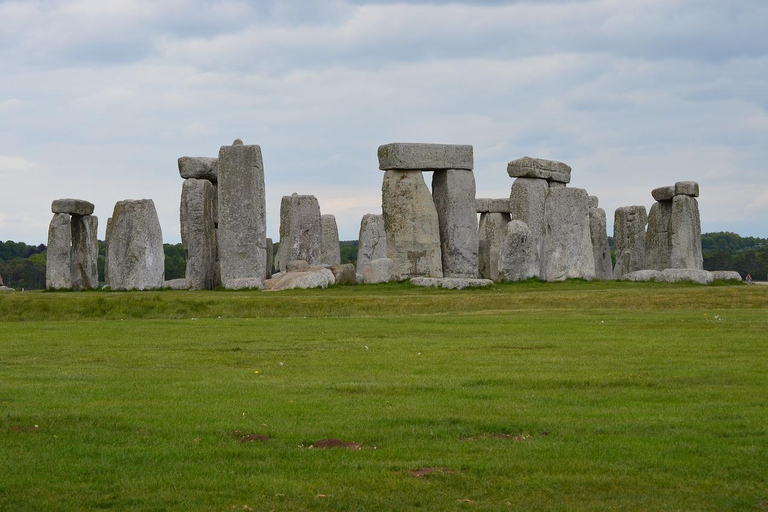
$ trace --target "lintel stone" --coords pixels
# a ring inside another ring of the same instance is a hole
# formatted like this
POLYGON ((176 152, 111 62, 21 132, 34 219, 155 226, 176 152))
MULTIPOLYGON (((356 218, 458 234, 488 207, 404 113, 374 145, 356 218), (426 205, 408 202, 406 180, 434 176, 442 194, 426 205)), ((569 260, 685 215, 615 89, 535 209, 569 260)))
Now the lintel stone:
POLYGON ((675 192, 675 186, 666 186, 653 189, 652 194, 654 200, 659 201, 670 201, 674 198, 675 192))
POLYGON ((466 145, 433 144, 421 143, 390 143, 378 147, 379 169, 384 171, 389 170, 409 170, 422 171, 456 169, 473 170, 473 146, 466 145))
POLYGON ((509 198, 477 198, 475 201, 476 213, 510 213, 511 210, 510 205, 509 198))
POLYGON ((57 199, 52 202, 52 213, 56 214, 63 213, 73 215, 78 215, 83 216, 92 214, 94 210, 94 204, 84 200, 68 198, 57 199))
POLYGON ((675 189, 675 195, 685 195, 695 197, 699 197, 699 185, 697 182, 689 181, 682 181, 676 183, 674 187, 675 189))
POLYGON ((545 179, 552 182, 569 183, 571 178, 571 167, 566 164, 561 162, 537 158, 527 157, 528 156, 509 162, 507 170, 509 176, 515 178, 520 177, 545 179))

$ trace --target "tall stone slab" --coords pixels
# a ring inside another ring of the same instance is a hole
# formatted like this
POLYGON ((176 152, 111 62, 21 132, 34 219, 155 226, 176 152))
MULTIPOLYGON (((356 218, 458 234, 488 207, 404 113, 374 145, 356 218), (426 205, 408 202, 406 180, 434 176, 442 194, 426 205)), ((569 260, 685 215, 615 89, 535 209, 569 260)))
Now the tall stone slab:
POLYGON ((603 209, 595 206, 589 208, 589 215, 590 233, 595 263, 595 278, 601 280, 609 280, 613 279, 613 267, 607 234, 606 214, 603 209))
POLYGON ((109 250, 108 252, 109 242, 109 234, 111 230, 112 216, 107 218, 106 226, 104 244, 105 249, 104 266, 104 282, 105 286, 109 286, 109 278, 108 269, 109 267, 108 262, 108 258, 109 250))
POLYGON ((510 219, 523 221, 529 228, 534 239, 540 255, 541 246, 546 231, 545 212, 545 203, 549 188, 545 179, 535 178, 517 178, 512 185, 509 199, 510 219))
POLYGON ((359 233, 356 272, 356 278, 359 283, 365 282, 363 270, 370 261, 386 258, 386 235, 384 224, 383 216, 374 214, 365 214, 362 219, 359 233))
POLYGON ((98 272, 98 220, 96 216, 90 215, 72 215, 71 222, 72 254, 71 259, 71 270, 72 288, 81 290, 90 289, 95 289, 99 287, 98 272))
POLYGON ((672 202, 671 225, 671 250, 669 268, 703 270, 703 259, 701 243, 701 234, 700 215, 697 201, 693 195, 676 195, 672 202))
POLYGON ((401 281, 416 276, 443 277, 438 215, 431 194, 424 180, 422 172, 414 171, 387 170, 384 175, 382 187, 382 206, 386 237, 386 245, 387 257, 393 261, 392 280, 401 281))
POLYGON ((589 212, 589 197, 585 189, 560 187, 550 189, 545 204, 546 233, 542 244, 541 257, 541 278, 547 281, 554 281, 572 278, 595 279, 595 263, 590 231, 589 212))
POLYGON ((186 255, 186 279, 189 288, 195 290, 213 289, 217 286, 216 277, 217 245, 214 218, 214 201, 215 189, 211 182, 205 179, 188 178, 183 182, 180 207, 181 235, 182 242, 186 255))
POLYGON ((519 281, 539 276, 540 270, 540 264, 538 248, 536 241, 527 225, 523 221, 513 220, 507 223, 499 252, 498 263, 499 278, 504 281, 519 281))
POLYGON ((274 270, 274 246, 272 238, 267 238, 266 241, 267 263, 266 268, 266 277, 269 278, 273 274, 274 270))
POLYGON ((441 246, 443 277, 451 277, 476 278, 478 274, 478 225, 475 200, 476 185, 473 172, 468 170, 448 169, 433 172, 432 193, 438 217, 441 246))
POLYGON ((124 200, 116 203, 107 235, 109 241, 106 261, 108 265, 109 285, 112 290, 138 290, 162 288, 164 279, 164 254, 161 228, 154 203, 150 198, 140 200, 124 200))
POLYGON ((289 261, 304 260, 311 266, 321 264, 322 250, 322 239, 321 216, 318 200, 313 195, 299 195, 294 193, 290 196, 283 196, 281 203, 280 218, 280 242, 277 261, 279 271, 284 272, 289 261))
POLYGON ((616 263, 614 269, 614 278, 620 279, 627 273, 645 269, 646 256, 645 252, 646 240, 646 226, 648 222, 648 217, 644 206, 619 207, 615 212, 614 219, 614 240, 616 263))
POLYGON ((339 265, 341 261, 339 239, 338 229, 335 216, 330 214, 321 215, 321 263, 329 265, 339 265))
POLYGON ((262 286, 266 273, 266 219, 264 173, 261 150, 258 145, 243 145, 242 140, 236 139, 231 146, 221 146, 219 153, 217 177, 218 181, 218 248, 220 263, 221 280, 224 287, 231 288, 262 286))
POLYGON ((478 269, 480 274, 483 278, 495 281, 499 280, 499 257, 507 225, 510 221, 510 215, 505 213, 483 213, 480 218, 478 232, 478 269))
POLYGON ((46 289, 68 289, 72 287, 71 274, 71 218, 69 214, 65 213, 55 213, 49 225, 48 235, 46 265, 46 289))
POLYGON ((672 214, 672 200, 660 200, 652 205, 651 209, 648 216, 648 224, 646 236, 646 252, 645 269, 661 271, 670 267, 670 262, 672 246, 671 228, 672 214))

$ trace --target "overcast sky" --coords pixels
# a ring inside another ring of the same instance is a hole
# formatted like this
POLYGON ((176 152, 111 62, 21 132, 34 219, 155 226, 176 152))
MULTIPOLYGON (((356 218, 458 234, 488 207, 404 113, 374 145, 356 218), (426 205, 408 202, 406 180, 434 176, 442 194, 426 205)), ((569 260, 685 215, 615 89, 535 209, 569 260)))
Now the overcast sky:
POLYGON ((0 1, 0 239, 46 244, 51 200, 64 197, 84 198, 96 204, 100 239, 116 200, 152 198, 157 206, 165 242, 178 243, 181 181, 176 161, 179 156, 217 156, 219 147, 237 138, 262 147, 267 193, 268 236, 279 239, 279 199, 293 192, 316 195, 324 213, 336 214, 342 239, 357 239, 361 215, 381 212, 381 179, 376 155, 378 145, 393 141, 473 144, 478 197, 507 197, 512 181, 506 174, 506 162, 526 155, 563 161, 573 167, 571 186, 586 188, 607 212, 610 235, 615 208, 630 205, 652 206, 651 189, 683 180, 699 181, 702 231, 734 231, 743 235, 768 237, 768 8, 766 0, 631 0, 506 2, 264 1, 140 0, 0 1))

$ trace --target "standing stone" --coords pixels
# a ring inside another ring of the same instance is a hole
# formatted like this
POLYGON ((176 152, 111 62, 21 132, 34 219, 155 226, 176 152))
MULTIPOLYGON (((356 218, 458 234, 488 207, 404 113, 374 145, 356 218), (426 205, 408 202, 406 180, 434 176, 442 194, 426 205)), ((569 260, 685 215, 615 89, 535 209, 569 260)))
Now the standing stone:
POLYGON ((99 287, 98 274, 98 241, 97 237, 98 229, 98 220, 96 216, 88 215, 73 215, 71 219, 71 233, 72 245, 71 270, 72 288, 81 290, 88 289, 95 289, 99 287))
POLYGON ((341 261, 339 239, 337 223, 334 214, 321 215, 321 263, 329 265, 339 265, 341 261))
POLYGON ((672 202, 671 225, 671 250, 669 268, 703 270, 703 259, 701 243, 701 233, 700 216, 697 199, 691 195, 676 195, 672 202))
POLYGON ((49 225, 48 236, 46 264, 46 288, 51 289, 68 289, 72 287, 71 276, 71 226, 70 215, 65 213, 55 213, 49 225))
POLYGON ((266 266, 266 278, 269 278, 272 274, 274 270, 274 246, 272 238, 267 238, 266 241, 267 265, 266 266))
POLYGON ((266 271, 266 220, 264 174, 261 149, 258 145, 243 145, 241 140, 236 139, 231 146, 222 146, 219 151, 218 172, 218 206, 219 210, 218 247, 220 262, 221 281, 225 288, 262 286, 266 271))
POLYGON ((384 227, 383 215, 365 214, 362 219, 359 234, 356 273, 356 278, 358 282, 364 282, 363 271, 365 267, 370 261, 379 259, 386 258, 386 233, 384 227))
POLYGON ((499 279, 499 257, 507 224, 510 222, 510 215, 503 213, 486 213, 481 215, 479 224, 478 259, 478 266, 479 272, 483 278, 490 279, 495 281, 499 279))
POLYGON ((646 236, 646 251, 645 268, 660 271, 670 267, 670 262, 672 246, 671 231, 672 209, 672 200, 660 200, 653 204, 648 216, 648 224, 646 236))
POLYGON ((590 204, 595 204, 595 206, 589 208, 589 220, 591 240, 593 249, 593 254, 595 262, 595 278, 601 280, 609 280, 613 279, 613 268, 607 234, 606 215, 605 211, 601 208, 597 208, 597 200, 591 198, 595 196, 590 196, 590 204))
POLYGON ((280 220, 280 243, 277 257, 280 272, 285 271, 287 263, 294 260, 304 260, 311 266, 321 264, 322 246, 322 239, 321 216, 318 200, 312 195, 299 195, 294 193, 290 196, 284 196, 281 201, 280 220))
POLYGON ((538 248, 530 230, 524 222, 517 220, 512 220, 507 224, 501 245, 498 261, 499 279, 506 281, 519 281, 539 276, 540 266, 538 248))
POLYGON ((104 261, 104 282, 105 286, 109 286, 108 260, 109 250, 108 252, 109 242, 109 234, 111 230, 112 220, 112 216, 107 218, 104 245, 105 252, 104 261))
POLYGON ((574 278, 593 279, 595 275, 595 263, 590 231, 589 212, 589 197, 585 189, 561 187, 550 189, 546 199, 545 210, 546 231, 541 253, 541 276, 543 280, 552 281, 574 278))
POLYGON ((214 196, 214 187, 209 180, 190 178, 183 182, 180 208, 181 230, 181 237, 186 256, 186 278, 189 288, 193 290, 209 290, 217 287, 215 266, 217 259, 217 252, 216 233, 213 214, 214 196))
POLYGON ((475 201, 475 181, 473 172, 468 170, 447 169, 433 172, 432 193, 438 217, 441 248, 443 277, 451 277, 477 278, 478 273, 478 225, 475 201))
POLYGON ((614 239, 616 263, 614 269, 614 278, 621 279, 624 274, 645 269, 646 224, 648 219, 645 206, 619 207, 615 212, 614 221, 614 239))
POLYGON ((547 180, 532 178, 517 178, 512 184, 509 201, 510 211, 510 219, 523 221, 530 229, 540 255, 546 227, 545 218, 545 203, 548 192, 547 180))
POLYGON ((442 262, 438 216, 432 197, 420 171, 409 171, 387 170, 384 175, 382 189, 382 206, 386 237, 386 245, 387 257, 393 261, 392 280, 400 281, 416 276, 442 277, 442 262))
POLYGON ((363 282, 367 284, 385 283, 390 281, 392 278, 393 263, 391 259, 387 258, 380 258, 369 261, 365 266, 363 270, 363 282))
POLYGON ((107 236, 109 241, 107 259, 110 288, 117 290, 138 290, 162 288, 164 280, 164 254, 161 228, 154 203, 151 199, 127 200, 116 202, 107 236))

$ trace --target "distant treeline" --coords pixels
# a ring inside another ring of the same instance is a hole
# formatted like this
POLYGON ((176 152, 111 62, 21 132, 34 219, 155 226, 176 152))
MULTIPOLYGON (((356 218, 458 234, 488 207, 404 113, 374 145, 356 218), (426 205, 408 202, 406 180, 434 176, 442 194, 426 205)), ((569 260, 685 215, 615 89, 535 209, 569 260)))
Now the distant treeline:
POLYGON ((768 280, 768 239, 752 237, 742 237, 737 234, 729 232, 718 232, 716 233, 706 233, 702 235, 702 247, 704 259, 704 269, 709 270, 734 270, 739 272, 743 278, 749 273, 754 280, 764 281, 768 280))

